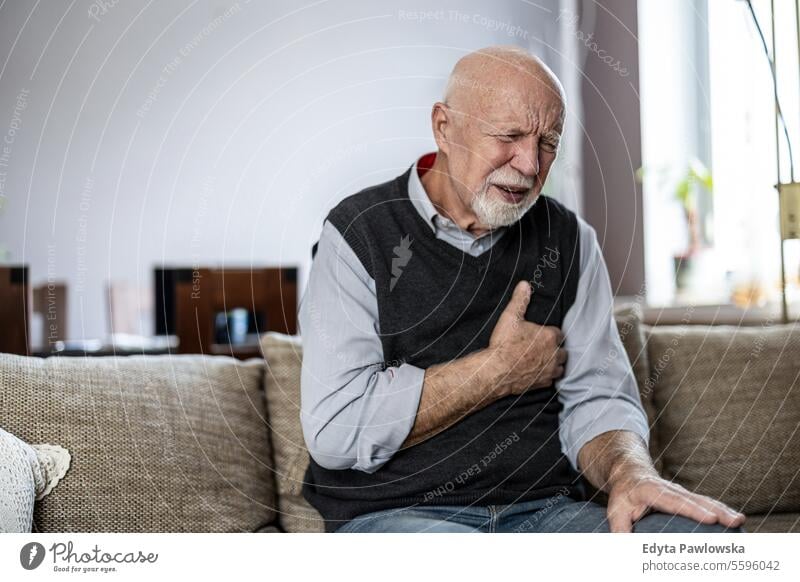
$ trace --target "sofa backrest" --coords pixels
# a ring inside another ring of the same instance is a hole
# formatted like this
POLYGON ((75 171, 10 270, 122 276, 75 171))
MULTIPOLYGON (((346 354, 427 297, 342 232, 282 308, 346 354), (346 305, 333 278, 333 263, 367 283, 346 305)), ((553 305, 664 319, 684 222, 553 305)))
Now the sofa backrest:
POLYGON ((756 327, 712 326, 695 325, 643 327, 649 363, 648 378, 640 388, 643 400, 649 400, 655 410, 656 454, 662 462, 662 474, 690 490, 719 499, 744 513, 763 513, 800 510, 800 326, 793 324, 756 327))
MULTIPOLYGON (((72 467, 57 488, 36 507, 34 523, 37 531, 266 531, 278 523, 288 532, 323 532, 322 517, 302 498, 301 489, 309 458, 299 421, 302 348, 299 338, 271 333, 262 338, 265 360, 239 361, 219 356, 183 356, 38 359, 0 354, 0 426, 28 442, 58 444, 72 451, 72 467)), ((650 449, 660 473, 691 490, 714 497, 746 513, 800 511, 800 327, 779 325, 757 328, 642 325, 637 306, 616 310, 617 328, 639 385, 641 399, 651 425, 650 449)))
POLYGON ((58 444, 70 450, 73 462, 67 474, 49 496, 35 505, 34 530, 49 532, 240 532, 265 528, 275 521, 275 495, 264 403, 262 360, 243 362, 220 356, 156 356, 46 359, 0 354, 0 426, 28 442, 58 444))

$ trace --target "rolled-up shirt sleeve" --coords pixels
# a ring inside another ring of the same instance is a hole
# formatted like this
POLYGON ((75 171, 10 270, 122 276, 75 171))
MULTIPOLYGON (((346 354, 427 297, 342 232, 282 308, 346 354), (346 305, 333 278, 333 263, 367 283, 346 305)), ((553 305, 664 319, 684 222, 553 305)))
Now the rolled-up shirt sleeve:
POLYGON ((614 430, 628 430, 640 435, 645 443, 649 443, 649 428, 633 372, 620 338, 613 316, 613 297, 607 268, 593 228, 579 217, 580 251, 580 274, 576 299, 563 319, 564 347, 568 353, 564 376, 556 382, 559 398, 563 405, 560 415, 559 435, 563 451, 574 468, 578 470, 578 453, 585 444, 602 433, 614 430))
POLYGON ((325 221, 310 273, 307 287, 299 305, 299 325, 303 340, 303 356, 301 378, 301 422, 304 438, 311 457, 320 465, 328 469, 354 469, 369 473, 375 472, 397 452, 411 431, 416 417, 424 380, 424 369, 409 364, 384 361, 379 325, 375 284, 353 251, 333 225, 325 221))

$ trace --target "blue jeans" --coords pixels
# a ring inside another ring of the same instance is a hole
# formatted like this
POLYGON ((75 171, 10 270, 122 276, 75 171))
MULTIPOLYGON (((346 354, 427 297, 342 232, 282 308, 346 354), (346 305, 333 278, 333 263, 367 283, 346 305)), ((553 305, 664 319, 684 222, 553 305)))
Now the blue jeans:
MULTIPOLYGON (((556 496, 542 499, 505 505, 473 506, 415 506, 383 510, 360 515, 339 528, 335 533, 378 533, 385 532, 408 533, 412 532, 467 533, 523 533, 588 532, 609 533, 609 527, 605 507, 590 501, 578 501, 566 496, 556 496)), ((727 528, 720 524, 706 525, 682 516, 653 512, 634 523, 633 531, 637 533, 723 533, 740 533, 744 531, 741 527, 727 528)))

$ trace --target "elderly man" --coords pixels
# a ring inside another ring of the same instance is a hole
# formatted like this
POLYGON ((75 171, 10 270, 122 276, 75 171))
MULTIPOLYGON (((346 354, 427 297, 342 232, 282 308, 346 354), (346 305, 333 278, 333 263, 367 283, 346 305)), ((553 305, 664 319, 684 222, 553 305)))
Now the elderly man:
POLYGON ((299 315, 304 342, 301 420, 311 459, 303 488, 304 497, 324 516, 326 531, 361 532, 741 531, 744 516, 719 502, 690 492, 658 476, 648 453, 648 426, 631 370, 612 319, 612 292, 594 229, 564 206, 540 193, 557 153, 565 115, 564 93, 559 81, 540 60, 515 47, 490 47, 462 57, 451 74, 443 101, 432 106, 432 129, 439 151, 425 155, 399 177, 346 198, 327 214, 299 315), (586 499, 582 478, 610 496, 607 508, 586 499))

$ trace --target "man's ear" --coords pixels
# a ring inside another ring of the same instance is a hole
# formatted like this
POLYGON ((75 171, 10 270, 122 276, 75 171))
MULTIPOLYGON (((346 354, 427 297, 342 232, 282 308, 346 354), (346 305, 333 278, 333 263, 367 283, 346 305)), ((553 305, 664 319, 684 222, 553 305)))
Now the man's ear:
POLYGON ((450 135, 453 129, 450 114, 451 112, 446 104, 437 101, 433 106, 431 114, 432 129, 434 138, 437 144, 438 149, 445 155, 449 155, 450 135))

